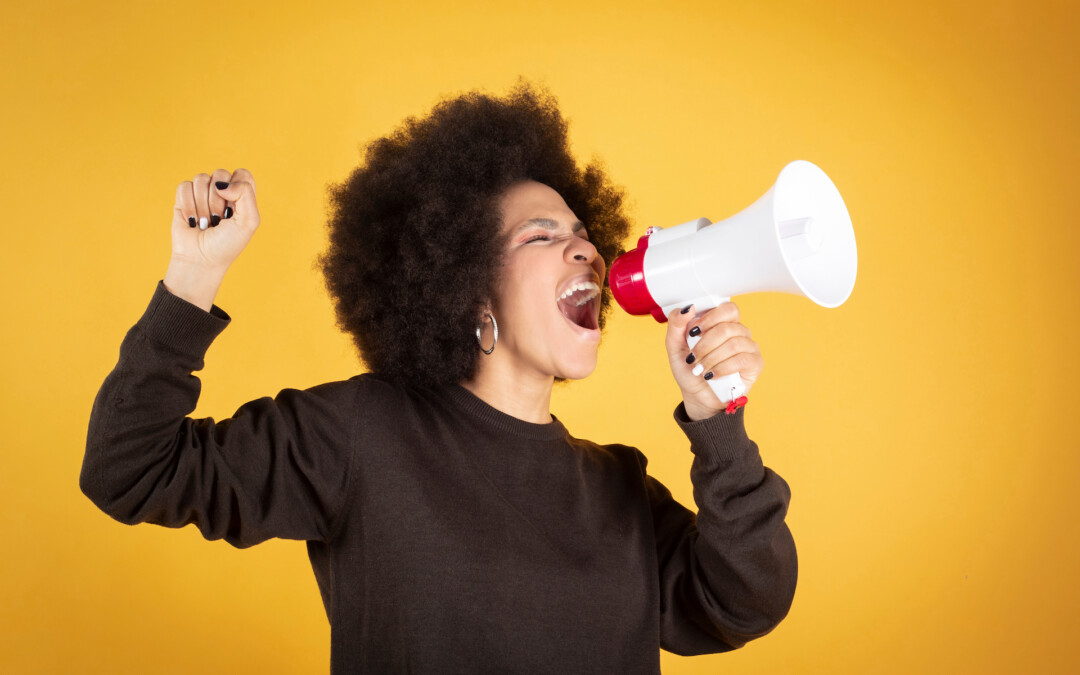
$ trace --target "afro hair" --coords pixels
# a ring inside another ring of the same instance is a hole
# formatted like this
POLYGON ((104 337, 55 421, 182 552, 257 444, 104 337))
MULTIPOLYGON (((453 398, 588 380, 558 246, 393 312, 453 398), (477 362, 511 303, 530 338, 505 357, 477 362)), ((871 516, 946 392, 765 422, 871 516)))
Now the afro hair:
MULTIPOLYGON (((338 326, 351 336, 369 370, 411 385, 427 386, 456 383, 469 379, 475 372, 479 351, 476 336, 477 320, 498 282, 505 244, 498 204, 500 196, 511 186, 526 179, 540 182, 556 190, 588 229, 589 237, 608 267, 621 250, 620 245, 631 229, 623 209, 624 195, 595 161, 581 169, 570 154, 566 123, 552 94, 521 80, 502 98, 474 91, 437 103, 425 118, 408 117, 394 132, 367 145, 363 162, 342 183, 329 185, 328 248, 317 260, 334 303, 338 326)), ((605 278, 599 325, 603 329, 612 298, 605 278)))

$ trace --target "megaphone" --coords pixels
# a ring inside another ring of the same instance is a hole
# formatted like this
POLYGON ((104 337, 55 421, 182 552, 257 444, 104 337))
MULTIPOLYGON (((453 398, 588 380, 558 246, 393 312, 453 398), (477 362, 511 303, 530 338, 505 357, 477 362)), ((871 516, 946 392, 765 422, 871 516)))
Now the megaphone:
MULTIPOLYGON (((668 228, 651 227, 639 240, 636 248, 615 259, 609 272, 609 285, 618 304, 631 315, 649 314, 662 323, 674 309, 693 304, 698 315, 730 300, 731 296, 752 292, 781 292, 804 296, 823 307, 834 308, 844 303, 853 291, 857 267, 857 253, 853 228, 847 209, 835 185, 818 166, 800 159, 784 166, 773 186, 754 203, 737 214, 714 224, 704 217, 668 228)), ((739 372, 707 381, 723 404, 746 393, 739 372)), ((691 350, 700 338, 688 336, 687 343, 691 350)))

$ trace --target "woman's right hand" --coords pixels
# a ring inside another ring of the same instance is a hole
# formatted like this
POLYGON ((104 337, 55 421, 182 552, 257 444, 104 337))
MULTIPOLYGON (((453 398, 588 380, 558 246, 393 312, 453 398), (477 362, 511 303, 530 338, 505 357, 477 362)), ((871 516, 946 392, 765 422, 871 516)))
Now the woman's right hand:
POLYGON ((170 292, 209 311, 225 273, 251 239, 260 222, 255 196, 255 182, 249 171, 241 168, 232 173, 220 168, 211 175, 203 173, 178 185, 171 228, 172 254, 168 271, 163 281, 170 292), (226 188, 218 188, 216 183, 228 183, 226 188))
POLYGON ((172 226, 172 255, 186 263, 224 272, 230 266, 250 240, 260 222, 255 196, 255 182, 249 171, 241 168, 231 174, 222 168, 217 170, 211 175, 200 173, 191 181, 185 181, 177 187, 172 226), (225 189, 217 188, 216 183, 228 183, 225 189))

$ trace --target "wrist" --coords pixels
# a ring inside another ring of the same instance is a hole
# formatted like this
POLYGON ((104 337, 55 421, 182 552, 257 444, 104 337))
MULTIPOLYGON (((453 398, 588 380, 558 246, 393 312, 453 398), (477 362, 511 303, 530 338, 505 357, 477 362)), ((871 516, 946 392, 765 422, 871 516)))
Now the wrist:
POLYGON ((725 407, 720 408, 702 407, 687 403, 685 397, 683 401, 683 406, 688 419, 692 421, 698 421, 712 417, 720 413, 730 415, 736 413, 738 409, 746 405, 749 399, 744 395, 732 400, 727 403, 725 407))
POLYGON ((170 261, 163 283, 166 289, 172 294, 209 312, 211 308, 222 283, 226 270, 196 264, 174 257, 170 261))
POLYGON ((712 409, 698 406, 687 402, 684 397, 683 404, 687 417, 691 421, 699 421, 713 416, 722 411, 720 409, 712 409))

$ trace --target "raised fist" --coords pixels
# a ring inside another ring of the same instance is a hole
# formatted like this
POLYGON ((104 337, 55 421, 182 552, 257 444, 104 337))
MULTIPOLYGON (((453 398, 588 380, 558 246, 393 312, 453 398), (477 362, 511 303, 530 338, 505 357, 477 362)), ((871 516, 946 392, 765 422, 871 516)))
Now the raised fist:
POLYGON ((260 222, 255 196, 256 192, 254 179, 246 169, 240 168, 231 173, 220 168, 211 175, 201 173, 177 187, 172 224, 172 259, 194 268, 202 268, 222 274, 238 256, 250 240, 260 222))

